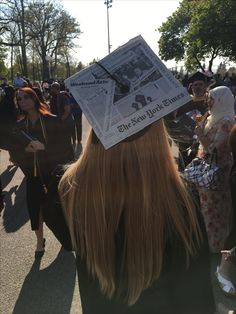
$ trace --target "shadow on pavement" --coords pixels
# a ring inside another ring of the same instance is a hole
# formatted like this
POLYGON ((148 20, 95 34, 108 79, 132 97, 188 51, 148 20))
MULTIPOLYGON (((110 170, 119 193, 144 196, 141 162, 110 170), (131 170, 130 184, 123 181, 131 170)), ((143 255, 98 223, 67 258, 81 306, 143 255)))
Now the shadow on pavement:
POLYGON ((5 207, 5 208, 2 215, 3 219, 3 224, 4 228, 7 233, 15 232, 25 224, 29 219, 26 202, 25 187, 25 177, 18 188, 18 186, 13 187, 8 191, 4 193, 5 195, 4 199, 5 207), (14 199, 14 195, 12 194, 16 194, 14 199), (13 203, 13 197, 14 201, 13 203))
POLYGON ((6 170, 5 171, 1 173, 2 186, 2 190, 3 189, 10 183, 14 176, 18 168, 19 167, 17 167, 13 165, 14 166, 8 166, 6 170))
POLYGON ((73 253, 61 249, 56 258, 50 266, 40 271, 40 260, 35 260, 30 271, 26 277, 15 305, 13 312, 13 314, 40 314, 44 313, 57 314, 69 314, 70 312, 76 280, 76 273, 75 258, 73 253))

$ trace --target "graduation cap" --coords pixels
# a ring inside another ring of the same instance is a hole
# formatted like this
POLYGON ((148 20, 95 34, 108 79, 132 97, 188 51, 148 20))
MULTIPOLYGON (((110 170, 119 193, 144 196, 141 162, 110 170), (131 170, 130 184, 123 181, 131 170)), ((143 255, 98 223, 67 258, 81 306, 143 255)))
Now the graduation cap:
POLYGON ((192 83, 196 81, 202 81, 206 83, 206 84, 210 82, 211 78, 211 77, 204 73, 199 71, 198 71, 191 76, 190 77, 188 80, 188 84, 192 83))
POLYGON ((92 140, 94 144, 100 140, 106 150, 124 140, 129 141, 139 136, 146 131, 148 126, 172 112, 190 101, 191 97, 184 87, 167 71, 162 63, 140 35, 122 46, 118 48, 98 62, 66 79, 65 84, 75 99, 80 105, 81 109, 91 125, 94 131, 92 140), (165 87, 160 84, 158 78, 166 76, 169 81, 168 86, 173 92, 169 99, 165 94, 165 87), (144 73, 141 78, 136 76, 135 69, 142 69, 144 73), (145 61, 144 64, 140 60, 145 61))

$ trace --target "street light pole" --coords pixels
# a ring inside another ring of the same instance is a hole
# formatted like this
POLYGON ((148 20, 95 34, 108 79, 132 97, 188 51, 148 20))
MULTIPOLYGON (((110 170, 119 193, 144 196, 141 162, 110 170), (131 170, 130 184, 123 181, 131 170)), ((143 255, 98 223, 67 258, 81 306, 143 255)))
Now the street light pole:
POLYGON ((106 5, 107 9, 107 24, 108 40, 108 52, 110 55, 110 47, 111 49, 110 38, 109 23, 109 8, 113 7, 112 6, 112 4, 113 0, 107 0, 103 3, 106 5))

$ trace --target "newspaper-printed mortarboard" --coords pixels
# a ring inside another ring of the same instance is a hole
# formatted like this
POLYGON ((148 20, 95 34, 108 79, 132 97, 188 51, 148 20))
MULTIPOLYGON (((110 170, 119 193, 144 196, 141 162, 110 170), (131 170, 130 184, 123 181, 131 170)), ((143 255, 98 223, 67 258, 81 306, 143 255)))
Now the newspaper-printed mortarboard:
POLYGON ((65 80, 65 84, 79 105, 98 138, 106 149, 111 147, 146 128, 147 126, 169 114, 191 100, 191 98, 188 92, 166 67, 141 36, 137 36, 105 57, 101 60, 84 69, 65 80))

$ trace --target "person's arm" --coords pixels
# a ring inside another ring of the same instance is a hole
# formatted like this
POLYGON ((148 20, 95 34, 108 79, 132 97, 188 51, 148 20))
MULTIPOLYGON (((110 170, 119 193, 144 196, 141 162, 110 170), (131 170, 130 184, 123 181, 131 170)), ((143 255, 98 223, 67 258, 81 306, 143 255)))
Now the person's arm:
POLYGON ((195 129, 195 133, 198 137, 198 138, 204 149, 207 149, 210 145, 212 143, 207 137, 204 133, 204 128, 200 126, 197 126, 195 129))
POLYGON ((196 134, 197 134, 202 146, 210 152, 211 152, 216 148, 218 152, 220 152, 224 153, 226 146, 227 148, 229 135, 231 129, 233 125, 229 120, 222 120, 221 124, 220 122, 219 124, 213 141, 208 139, 206 135, 204 133, 204 129, 201 127, 197 127, 195 130, 196 134))
POLYGON ((34 153, 32 152, 36 152, 40 150, 44 150, 45 148, 44 144, 32 137, 19 127, 16 127, 15 129, 14 127, 10 135, 9 146, 9 150, 13 149, 17 149, 20 145, 26 152, 34 153))
POLYGON ((39 141, 38 140, 34 140, 32 141, 26 146, 25 151, 28 152, 33 153, 37 152, 41 150, 45 150, 45 145, 39 141))
POLYGON ((207 120, 206 120, 209 115, 207 112, 206 114, 196 119, 196 122, 195 133, 197 136, 204 149, 207 149, 211 142, 204 133, 205 126, 207 122, 207 120))
POLYGON ((61 104, 61 105, 63 108, 63 116, 62 114, 61 119, 62 121, 66 120, 71 113, 71 107, 70 105, 68 96, 61 94, 60 93, 61 100, 60 98, 61 104))
POLYGON ((61 117, 62 121, 66 120, 70 114, 71 113, 71 109, 70 105, 65 105, 64 108, 64 112, 62 116, 61 117))
POLYGON ((20 147, 24 149, 25 148, 26 148, 33 139, 21 128, 21 124, 19 123, 20 124, 16 124, 9 133, 8 146, 8 150, 16 149, 16 150, 20 147))

